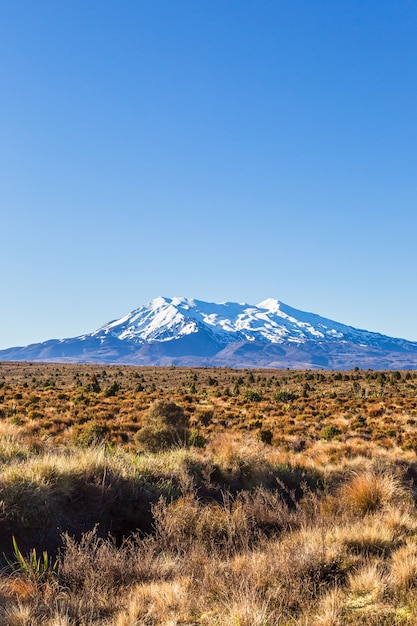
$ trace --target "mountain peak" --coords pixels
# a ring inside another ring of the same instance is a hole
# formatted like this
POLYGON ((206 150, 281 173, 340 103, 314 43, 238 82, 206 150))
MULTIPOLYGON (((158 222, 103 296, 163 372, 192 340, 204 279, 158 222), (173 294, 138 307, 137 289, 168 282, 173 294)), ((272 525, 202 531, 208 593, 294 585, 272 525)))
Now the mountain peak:
POLYGON ((276 312, 280 310, 280 306, 281 304, 277 299, 271 298, 267 298, 261 302, 256 305, 257 307, 261 309, 265 309, 272 312, 276 312))
POLYGON ((92 333, 71 339, 54 340, 30 346, 0 351, 0 360, 26 360, 116 363, 151 365, 168 365, 172 364, 244 367, 320 367, 342 369, 354 366, 382 369, 417 369, 417 343, 387 337, 380 334, 354 328, 311 313, 300 311, 285 304, 274 298, 268 298, 255 305, 232 302, 215 303, 189 298, 159 296, 118 319, 108 323, 92 333))

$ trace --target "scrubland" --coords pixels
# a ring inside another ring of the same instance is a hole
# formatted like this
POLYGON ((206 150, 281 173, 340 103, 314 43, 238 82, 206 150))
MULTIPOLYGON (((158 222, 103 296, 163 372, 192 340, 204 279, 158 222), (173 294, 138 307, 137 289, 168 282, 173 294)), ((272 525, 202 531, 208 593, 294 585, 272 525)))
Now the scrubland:
POLYGON ((349 372, 115 367, 18 363, 1 363, 0 370, 0 622, 6 626, 88 626, 185 625, 248 626, 319 626, 417 624, 417 522, 416 499, 417 461, 417 373, 363 371, 356 368, 349 372))

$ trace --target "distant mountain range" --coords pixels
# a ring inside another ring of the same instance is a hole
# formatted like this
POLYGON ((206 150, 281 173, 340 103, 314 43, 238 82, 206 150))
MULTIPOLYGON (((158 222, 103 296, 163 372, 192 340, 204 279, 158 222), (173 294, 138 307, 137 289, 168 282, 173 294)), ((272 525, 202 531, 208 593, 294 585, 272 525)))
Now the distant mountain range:
POLYGON ((121 318, 105 325, 91 333, 68 339, 53 339, 45 342, 0 350, 0 361, 29 361, 109 364, 249 367, 351 369, 355 366, 366 369, 417 369, 417 343, 355 328, 313 314, 300 311, 272 298, 255 305, 227 302, 219 304, 184 298, 170 298, 158 297, 121 318))

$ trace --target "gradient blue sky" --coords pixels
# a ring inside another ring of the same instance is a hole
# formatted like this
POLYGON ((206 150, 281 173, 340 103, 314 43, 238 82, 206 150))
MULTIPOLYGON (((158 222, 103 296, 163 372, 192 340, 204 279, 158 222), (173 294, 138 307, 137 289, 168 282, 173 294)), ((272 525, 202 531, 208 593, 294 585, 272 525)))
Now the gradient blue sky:
POLYGON ((0 2, 0 146, 1 268, 0 348, 86 333, 160 295, 192 297, 219 302, 226 300, 254 303, 273 296, 292 306, 362 328, 417 341, 415 273, 417 266, 417 5, 415 0, 278 0, 15 0, 0 2))

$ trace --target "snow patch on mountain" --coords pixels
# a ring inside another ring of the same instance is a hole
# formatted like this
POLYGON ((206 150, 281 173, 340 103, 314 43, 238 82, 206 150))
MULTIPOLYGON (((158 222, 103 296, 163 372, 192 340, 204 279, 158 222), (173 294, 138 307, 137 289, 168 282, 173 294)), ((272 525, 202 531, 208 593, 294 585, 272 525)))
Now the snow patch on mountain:
POLYGON ((113 321, 94 332, 91 336, 102 336, 110 334, 121 340, 128 340, 136 343, 168 341, 203 331, 208 331, 222 345, 237 341, 245 341, 265 343, 282 343, 287 342, 299 344, 312 340, 332 340, 336 341, 347 340, 368 345, 374 343, 379 335, 347 326, 319 316, 315 314, 299 311, 273 298, 267 299, 256 305, 230 302, 212 303, 181 297, 168 298, 160 296, 119 319, 113 321))
POLYGON ((417 369, 417 343, 354 328, 311 313, 300 311, 270 297, 255 305, 232 302, 214 303, 181 297, 169 298, 160 296, 120 318, 106 324, 92 333, 72 338, 49 341, 0 351, 0 360, 29 360, 49 362, 110 363, 137 365, 167 365, 233 367, 283 367, 349 369, 354 365, 363 368, 392 369, 417 369))

